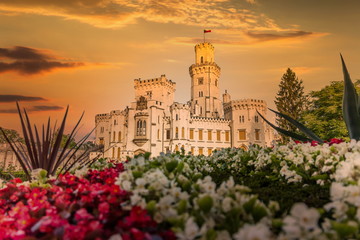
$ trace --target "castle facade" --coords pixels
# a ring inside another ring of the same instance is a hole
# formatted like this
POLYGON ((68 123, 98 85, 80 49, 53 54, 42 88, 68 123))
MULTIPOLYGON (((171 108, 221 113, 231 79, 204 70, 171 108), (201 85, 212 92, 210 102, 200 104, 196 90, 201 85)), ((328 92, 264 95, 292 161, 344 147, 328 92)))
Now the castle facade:
POLYGON ((190 66, 189 71, 191 79, 191 99, 186 103, 178 103, 173 101, 176 88, 176 83, 168 79, 165 75, 155 78, 143 80, 139 79, 134 79, 135 101, 123 110, 114 110, 109 113, 97 114, 95 118, 96 127, 95 132, 95 143, 103 146, 103 156, 113 159, 125 160, 127 156, 131 157, 140 153, 151 152, 154 157, 162 153, 182 151, 196 155, 211 155, 214 150, 231 147, 239 147, 247 149, 250 144, 257 144, 263 146, 271 146, 274 138, 273 132, 256 113, 257 110, 266 117, 267 106, 265 101, 254 99, 231 100, 230 94, 226 92, 220 96, 220 78, 221 68, 215 63, 214 54, 214 46, 210 43, 205 42, 195 45, 195 63, 190 66))

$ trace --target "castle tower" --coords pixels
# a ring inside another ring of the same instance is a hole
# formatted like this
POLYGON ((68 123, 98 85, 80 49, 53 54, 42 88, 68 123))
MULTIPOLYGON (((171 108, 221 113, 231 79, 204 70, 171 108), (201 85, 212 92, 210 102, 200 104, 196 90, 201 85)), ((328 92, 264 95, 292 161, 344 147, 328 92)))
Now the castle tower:
POLYGON ((214 46, 210 43, 203 42, 205 43, 200 43, 195 46, 195 64, 190 65, 189 71, 191 78, 191 114, 195 116, 207 117, 216 118, 223 117, 222 102, 220 98, 219 85, 219 79, 221 70, 219 66, 215 63, 214 58, 214 46))

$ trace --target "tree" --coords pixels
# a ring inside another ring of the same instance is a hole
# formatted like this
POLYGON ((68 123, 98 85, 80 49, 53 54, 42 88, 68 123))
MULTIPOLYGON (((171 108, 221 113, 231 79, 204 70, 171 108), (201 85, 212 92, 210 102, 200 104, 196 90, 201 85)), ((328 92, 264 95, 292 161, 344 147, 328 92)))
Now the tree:
MULTIPOLYGON (((310 95, 309 109, 303 113, 302 119, 306 126, 310 129, 322 139, 327 140, 334 138, 340 138, 344 139, 349 140, 347 129, 345 123, 343 119, 342 110, 342 103, 344 84, 342 81, 333 81, 328 85, 318 91, 314 91, 310 92, 309 97, 310 95)), ((359 91, 360 80, 355 82, 355 86, 359 91)))
MULTIPOLYGON (((23 140, 20 136, 20 135, 16 130, 8 129, 3 128, 4 131, 7 137, 11 140, 15 142, 23 142, 23 140)), ((2 133, 1 131, 0 133, 0 144, 7 143, 3 134, 2 133)))
MULTIPOLYGON (((307 106, 307 98, 304 93, 304 89, 302 80, 299 80, 295 73, 289 67, 282 77, 279 86, 279 90, 276 97, 275 104, 277 108, 278 112, 288 115, 294 119, 298 119, 301 117, 307 106)), ((276 122, 280 128, 290 131, 295 132, 297 128, 295 127, 287 121, 281 117, 277 117, 276 122)), ((285 136, 282 136, 284 142, 288 142, 289 138, 285 136)))

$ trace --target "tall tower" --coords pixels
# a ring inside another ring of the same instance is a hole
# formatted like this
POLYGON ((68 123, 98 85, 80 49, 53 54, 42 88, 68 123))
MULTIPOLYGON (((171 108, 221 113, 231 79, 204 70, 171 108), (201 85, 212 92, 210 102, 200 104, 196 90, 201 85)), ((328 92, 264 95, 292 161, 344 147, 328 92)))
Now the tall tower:
POLYGON ((211 43, 203 42, 205 43, 200 43, 195 46, 195 64, 190 65, 189 71, 191 78, 191 111, 192 115, 196 116, 216 118, 223 117, 223 111, 222 102, 220 98, 219 85, 219 79, 221 70, 219 66, 214 62, 214 47, 211 43))

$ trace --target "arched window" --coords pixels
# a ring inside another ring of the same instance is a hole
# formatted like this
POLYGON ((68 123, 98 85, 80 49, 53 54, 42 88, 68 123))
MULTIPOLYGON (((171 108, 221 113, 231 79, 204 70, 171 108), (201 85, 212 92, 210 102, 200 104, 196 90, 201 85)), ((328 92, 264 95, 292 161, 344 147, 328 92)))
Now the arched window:
POLYGON ((176 127, 175 134, 175 138, 178 138, 178 130, 179 132, 178 127, 176 127))
POLYGON ((160 129, 158 129, 157 132, 157 139, 160 140, 160 129))
POLYGON ((121 142, 121 131, 119 131, 118 134, 118 142, 121 142))
POLYGON ((117 122, 115 118, 114 123, 114 125, 117 125, 117 122))
POLYGON ((178 114, 176 114, 176 120, 179 120, 178 114))
POLYGON ((142 136, 145 136, 146 134, 146 122, 147 121, 143 120, 142 127, 142 136))
POLYGON ((183 140, 185 137, 185 129, 186 128, 182 127, 182 136, 181 136, 183 140))
POLYGON ((121 149, 122 148, 118 147, 117 158, 120 159, 121 149))
POLYGON ((201 63, 203 63, 203 59, 204 60, 202 55, 201 58, 201 63))
POLYGON ((218 86, 218 80, 216 78, 215 82, 215 86, 218 86))
POLYGON ((113 133, 113 142, 115 142, 116 134, 115 130, 113 133))
POLYGON ((136 134, 137 136, 141 136, 142 122, 142 120, 138 120, 137 125, 136 134))

